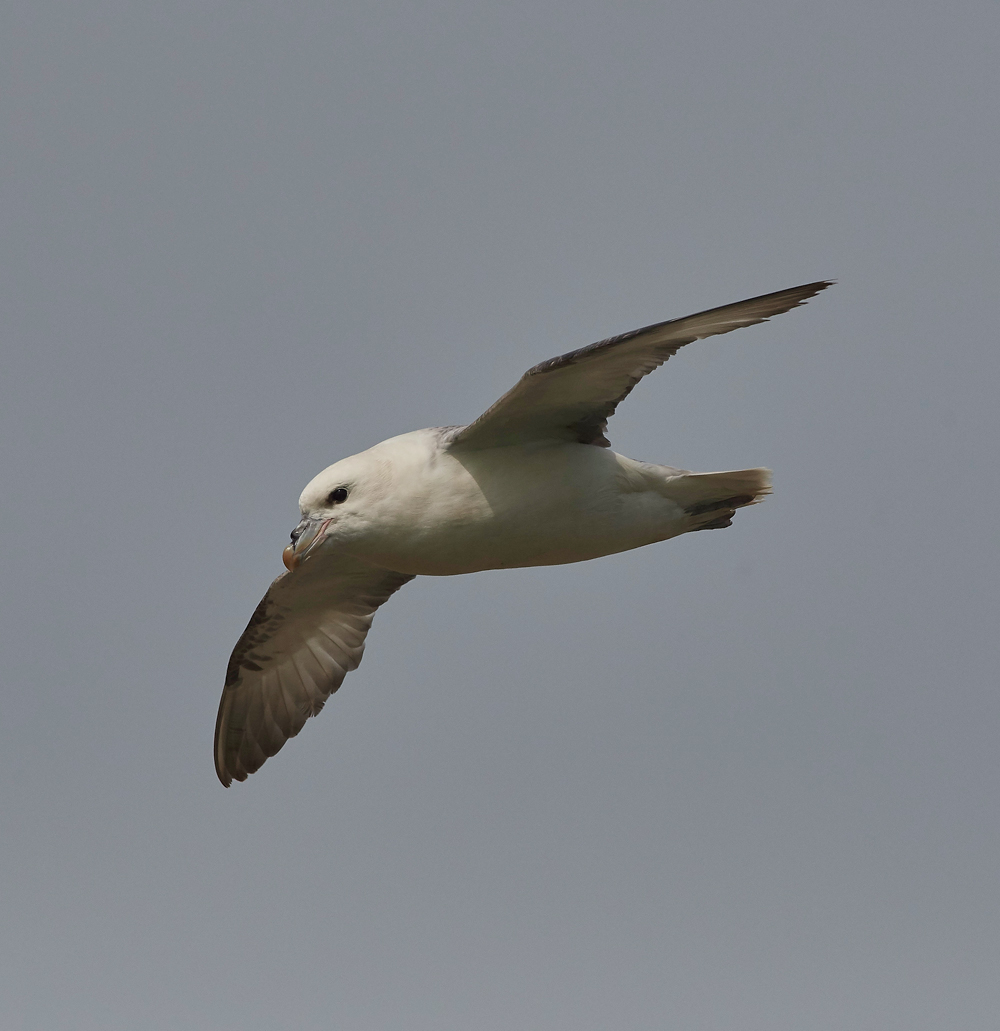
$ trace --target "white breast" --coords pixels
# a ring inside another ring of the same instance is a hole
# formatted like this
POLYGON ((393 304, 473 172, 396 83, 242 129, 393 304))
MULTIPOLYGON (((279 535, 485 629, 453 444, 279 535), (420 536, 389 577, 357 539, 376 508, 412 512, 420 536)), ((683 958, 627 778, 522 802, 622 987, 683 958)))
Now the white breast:
POLYGON ((606 449, 576 444, 497 448, 460 454, 414 449, 408 433, 396 458, 393 490, 378 514, 377 529, 366 543, 369 559, 387 568, 413 574, 446 575, 487 569, 573 562, 625 550, 673 535, 669 525, 683 515, 678 506, 653 489, 648 477, 635 474, 636 465, 606 449))

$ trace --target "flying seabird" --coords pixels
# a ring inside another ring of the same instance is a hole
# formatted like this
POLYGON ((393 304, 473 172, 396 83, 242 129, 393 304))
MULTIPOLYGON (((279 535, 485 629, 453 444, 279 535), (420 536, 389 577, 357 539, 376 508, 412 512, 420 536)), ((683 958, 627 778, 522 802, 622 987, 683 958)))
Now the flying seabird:
POLYGON ((216 725, 214 764, 223 786, 246 779, 300 730, 359 663, 375 611, 401 586, 418 575, 450 575, 484 570, 577 562, 632 549, 693 531, 729 527, 736 510, 760 501, 771 489, 770 471, 762 468, 702 474, 635 461, 612 452, 605 434, 608 419, 638 381, 692 341, 759 323, 802 304, 832 283, 823 281, 775 292, 616 336, 536 365, 480 417, 467 426, 424 429, 397 436, 328 467, 307 485, 299 500, 301 517, 282 556, 287 570, 273 582, 251 618, 230 659, 216 725))

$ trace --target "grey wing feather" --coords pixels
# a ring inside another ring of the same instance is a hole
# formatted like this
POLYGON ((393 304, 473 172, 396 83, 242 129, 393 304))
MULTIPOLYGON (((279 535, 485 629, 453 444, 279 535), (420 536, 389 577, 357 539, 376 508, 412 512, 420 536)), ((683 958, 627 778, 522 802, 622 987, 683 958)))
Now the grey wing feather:
POLYGON ((412 576, 379 569, 355 562, 333 561, 320 554, 309 559, 294 571, 278 576, 262 599, 231 655, 218 715, 215 738, 215 765, 220 780, 227 788, 233 779, 243 781, 301 730, 307 719, 320 711, 328 697, 338 689, 347 673, 359 665, 375 611, 412 576))
POLYGON ((699 339, 756 324, 798 306, 833 283, 828 281, 820 281, 756 297, 682 318, 656 324, 611 338, 549 360, 529 369, 515 386, 472 423, 453 434, 449 446, 454 449, 477 449, 548 440, 610 446, 605 434, 608 419, 639 380, 675 354, 680 347, 699 339))

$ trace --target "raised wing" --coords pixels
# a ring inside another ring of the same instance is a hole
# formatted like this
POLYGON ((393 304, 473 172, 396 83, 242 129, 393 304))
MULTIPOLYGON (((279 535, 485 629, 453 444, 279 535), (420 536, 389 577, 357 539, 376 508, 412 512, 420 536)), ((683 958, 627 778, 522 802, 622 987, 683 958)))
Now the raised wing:
POLYGON ((218 715, 215 738, 215 764, 220 781, 228 788, 233 779, 243 781, 301 730, 306 720, 320 711, 328 697, 339 688, 347 672, 358 667, 375 610, 413 576, 382 570, 358 562, 317 554, 274 581, 254 613, 231 655, 218 715))
POLYGON ((682 318, 645 327, 548 360, 528 370, 518 383, 476 420, 456 433, 449 444, 452 449, 480 449, 539 441, 560 441, 609 446, 605 433, 609 417, 641 378, 661 365, 682 346, 701 338, 756 324, 799 305, 833 283, 822 281, 756 297, 682 318))

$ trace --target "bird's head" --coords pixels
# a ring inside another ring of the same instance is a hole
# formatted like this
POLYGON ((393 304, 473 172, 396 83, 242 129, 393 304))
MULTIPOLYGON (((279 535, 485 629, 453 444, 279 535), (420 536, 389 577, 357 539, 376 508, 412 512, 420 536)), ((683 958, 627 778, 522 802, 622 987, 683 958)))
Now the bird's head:
POLYGON ((282 557, 286 568, 292 570, 313 553, 329 538, 341 536, 349 536, 363 525, 370 503, 381 493, 380 486, 383 479, 379 463, 364 453, 337 462, 316 476, 306 487, 298 500, 302 518, 291 534, 291 543, 284 549, 282 557))

